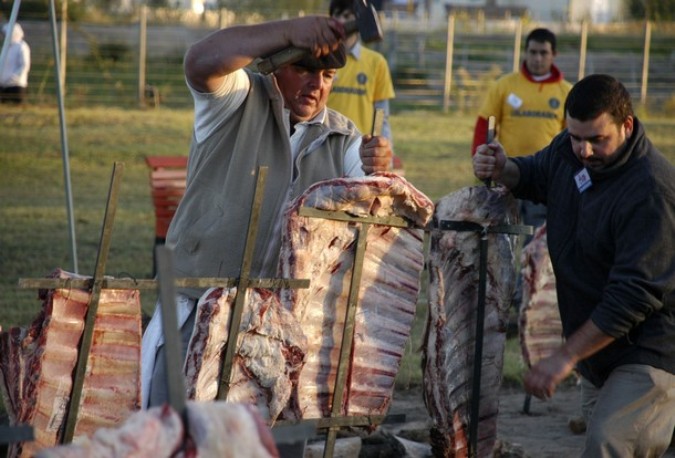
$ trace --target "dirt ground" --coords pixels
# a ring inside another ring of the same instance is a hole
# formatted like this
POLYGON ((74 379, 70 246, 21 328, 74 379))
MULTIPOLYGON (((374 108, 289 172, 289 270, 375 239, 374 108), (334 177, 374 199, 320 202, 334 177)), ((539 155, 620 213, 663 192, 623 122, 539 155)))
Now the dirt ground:
MULTIPOLYGON (((533 397, 530 402, 529 414, 523 413, 525 394, 517 388, 503 388, 500 397, 500 410, 498 420, 498 438, 501 444, 502 456, 513 457, 554 458, 562 457, 571 458, 580 456, 584 441, 584 434, 574 434, 568 424, 570 419, 579 417, 579 388, 571 384, 560 388, 550 400, 544 402, 533 397)), ((405 391, 397 391, 389 412, 390 416, 405 415, 405 422, 383 425, 380 429, 410 440, 415 443, 404 456, 419 458, 430 455, 428 447, 416 445, 426 442, 430 421, 423 403, 421 389, 416 388, 405 391)), ((671 447, 665 456, 669 458, 675 458, 675 448, 671 447)), ((386 456, 398 456, 393 454, 386 456)))

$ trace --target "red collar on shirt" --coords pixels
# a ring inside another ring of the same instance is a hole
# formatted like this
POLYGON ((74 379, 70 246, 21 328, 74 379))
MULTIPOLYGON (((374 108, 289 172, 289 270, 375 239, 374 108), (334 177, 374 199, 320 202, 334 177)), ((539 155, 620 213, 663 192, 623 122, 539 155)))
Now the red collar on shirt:
POLYGON ((536 83, 552 83, 561 81, 563 78, 563 74, 555 64, 552 64, 551 69, 551 74, 548 78, 544 80, 538 81, 534 79, 529 71, 526 66, 525 61, 523 61, 521 65, 521 73, 530 81, 536 83))

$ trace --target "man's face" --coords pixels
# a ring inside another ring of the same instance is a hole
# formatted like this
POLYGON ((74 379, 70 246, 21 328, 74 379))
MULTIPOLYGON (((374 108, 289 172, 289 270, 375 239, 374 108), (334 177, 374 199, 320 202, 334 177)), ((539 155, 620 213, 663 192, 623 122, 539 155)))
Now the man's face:
MULTIPOLYGON (((337 11, 331 16, 343 24, 355 20, 356 16, 354 12, 350 10, 344 10, 340 11, 337 11)), ((358 32, 356 31, 346 37, 345 41, 345 45, 347 49, 351 49, 354 45, 358 39, 358 32)))
POLYGON ((350 10, 344 10, 340 11, 336 11, 333 15, 332 17, 333 17, 339 21, 344 24, 346 22, 357 19, 356 18, 356 16, 354 12, 350 10))
POLYGON ((555 55, 549 42, 538 42, 530 39, 526 49, 526 54, 525 63, 528 70, 532 75, 537 76, 545 75, 551 71, 555 55))
POLYGON ((619 126, 608 113, 604 113, 593 120, 582 121, 566 116, 567 129, 571 137, 571 142, 573 150, 578 159, 588 168, 598 170, 603 168, 612 163, 620 150, 625 145, 628 138, 632 135, 633 127, 633 119, 631 115, 619 126))
POLYGON ((321 69, 315 70, 293 65, 288 65, 280 69, 275 73, 278 85, 285 101, 285 105, 291 112, 290 116, 293 123, 310 120, 323 110, 326 105, 327 99, 331 91, 336 69, 321 69))

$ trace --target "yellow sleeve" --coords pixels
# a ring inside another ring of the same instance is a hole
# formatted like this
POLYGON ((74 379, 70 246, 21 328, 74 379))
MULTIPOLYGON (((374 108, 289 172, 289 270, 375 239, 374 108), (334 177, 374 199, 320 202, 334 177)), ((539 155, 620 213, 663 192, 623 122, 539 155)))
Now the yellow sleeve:
POLYGON ((490 116, 495 116, 497 125, 501 122, 502 114, 503 96, 500 81, 498 80, 491 85, 488 91, 488 93, 477 115, 486 119, 490 116))
POLYGON ((376 102, 384 100, 393 99, 395 95, 392 79, 387 61, 382 55, 378 55, 376 70, 376 78, 375 91, 373 95, 373 101, 376 102))

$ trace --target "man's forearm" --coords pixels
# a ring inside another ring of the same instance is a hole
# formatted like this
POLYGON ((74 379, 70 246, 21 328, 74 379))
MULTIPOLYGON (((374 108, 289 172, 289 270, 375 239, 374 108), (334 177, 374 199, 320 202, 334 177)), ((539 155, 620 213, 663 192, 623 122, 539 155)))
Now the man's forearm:
POLYGON ((596 353, 610 344, 616 339, 606 334, 601 330, 589 319, 573 334, 569 338, 562 346, 562 351, 574 364, 596 353))
POLYGON ((185 72, 188 79, 195 89, 210 93, 217 87, 224 76, 248 65, 256 58, 281 48, 284 42, 281 38, 284 34, 283 29, 285 25, 281 21, 250 26, 237 26, 216 31, 190 47, 185 58, 185 72))

